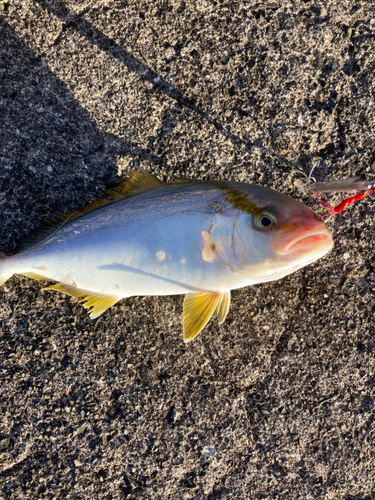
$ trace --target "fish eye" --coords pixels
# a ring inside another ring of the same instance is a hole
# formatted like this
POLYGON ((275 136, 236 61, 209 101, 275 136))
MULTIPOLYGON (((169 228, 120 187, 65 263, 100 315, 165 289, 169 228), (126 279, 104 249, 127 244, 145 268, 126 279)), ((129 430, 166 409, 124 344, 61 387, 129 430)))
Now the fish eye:
POLYGON ((277 223, 277 219, 276 215, 268 210, 262 210, 256 214, 254 218, 254 224, 255 228, 260 230, 265 229, 270 229, 277 223))
POLYGON ((272 224, 272 220, 268 217, 267 216, 263 216, 260 221, 260 224, 264 227, 266 227, 272 224))

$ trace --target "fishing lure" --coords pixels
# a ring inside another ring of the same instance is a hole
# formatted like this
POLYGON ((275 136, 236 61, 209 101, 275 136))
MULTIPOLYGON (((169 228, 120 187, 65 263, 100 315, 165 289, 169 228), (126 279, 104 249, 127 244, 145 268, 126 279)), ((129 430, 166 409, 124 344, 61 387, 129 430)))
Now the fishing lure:
POLYGON ((315 183, 313 185, 314 190, 310 190, 318 200, 322 208, 328 211, 323 217, 328 217, 341 212, 348 206, 366 197, 371 199, 375 199, 374 195, 375 191, 374 185, 375 181, 369 182, 356 179, 347 179, 343 180, 338 180, 315 183), (337 206, 333 207, 320 198, 317 194, 316 191, 325 192, 356 192, 356 194, 341 201, 337 206))

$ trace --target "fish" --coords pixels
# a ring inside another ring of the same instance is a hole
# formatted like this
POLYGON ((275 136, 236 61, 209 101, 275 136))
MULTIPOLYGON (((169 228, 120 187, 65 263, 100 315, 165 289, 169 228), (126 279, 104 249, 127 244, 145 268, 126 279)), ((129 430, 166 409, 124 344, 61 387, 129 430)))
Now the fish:
POLYGON ((79 299, 92 318, 98 317, 121 299, 133 296, 185 295, 182 312, 184 341, 188 342, 195 338, 213 316, 217 316, 219 324, 223 323, 230 308, 231 290, 282 278, 326 255, 333 247, 332 235, 322 219, 311 209, 295 199, 266 187, 229 181, 215 180, 201 181, 178 178, 168 184, 144 170, 136 170, 107 193, 109 199, 98 200, 75 212, 63 215, 51 220, 24 241, 17 254, 0 259, 0 286, 15 274, 56 283, 42 289, 58 291, 79 299))

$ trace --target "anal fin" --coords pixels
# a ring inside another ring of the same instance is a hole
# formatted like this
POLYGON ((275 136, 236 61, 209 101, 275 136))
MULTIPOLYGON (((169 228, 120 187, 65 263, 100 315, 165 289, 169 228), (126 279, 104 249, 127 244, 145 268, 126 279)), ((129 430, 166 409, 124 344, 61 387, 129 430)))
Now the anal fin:
POLYGON ((91 319, 95 319, 108 309, 110 307, 120 300, 119 297, 104 294, 90 291, 83 290, 61 283, 47 287, 42 290, 56 290, 73 297, 80 298, 79 302, 87 309, 89 310, 89 314, 91 319))
POLYGON ((33 279, 41 281, 48 281, 48 278, 45 277, 32 272, 26 272, 21 274, 24 276, 26 276, 33 279))
POLYGON ((188 342, 195 338, 206 325, 213 315, 217 314, 220 324, 224 321, 229 309, 230 303, 230 293, 229 289, 222 292, 206 292, 188 293, 185 297, 183 309, 183 319, 184 341, 188 342))

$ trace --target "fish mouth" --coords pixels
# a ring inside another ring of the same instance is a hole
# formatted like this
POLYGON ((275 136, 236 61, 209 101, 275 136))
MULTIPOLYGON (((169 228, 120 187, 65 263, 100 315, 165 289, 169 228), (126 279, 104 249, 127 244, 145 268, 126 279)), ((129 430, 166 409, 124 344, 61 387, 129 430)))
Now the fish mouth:
POLYGON ((274 239, 272 245, 273 248, 276 253, 281 256, 287 256, 295 253, 314 254, 319 254, 324 255, 332 249, 333 245, 333 241, 331 232, 326 227, 323 222, 319 224, 305 228, 292 231, 283 231, 283 228, 281 227, 274 239))

